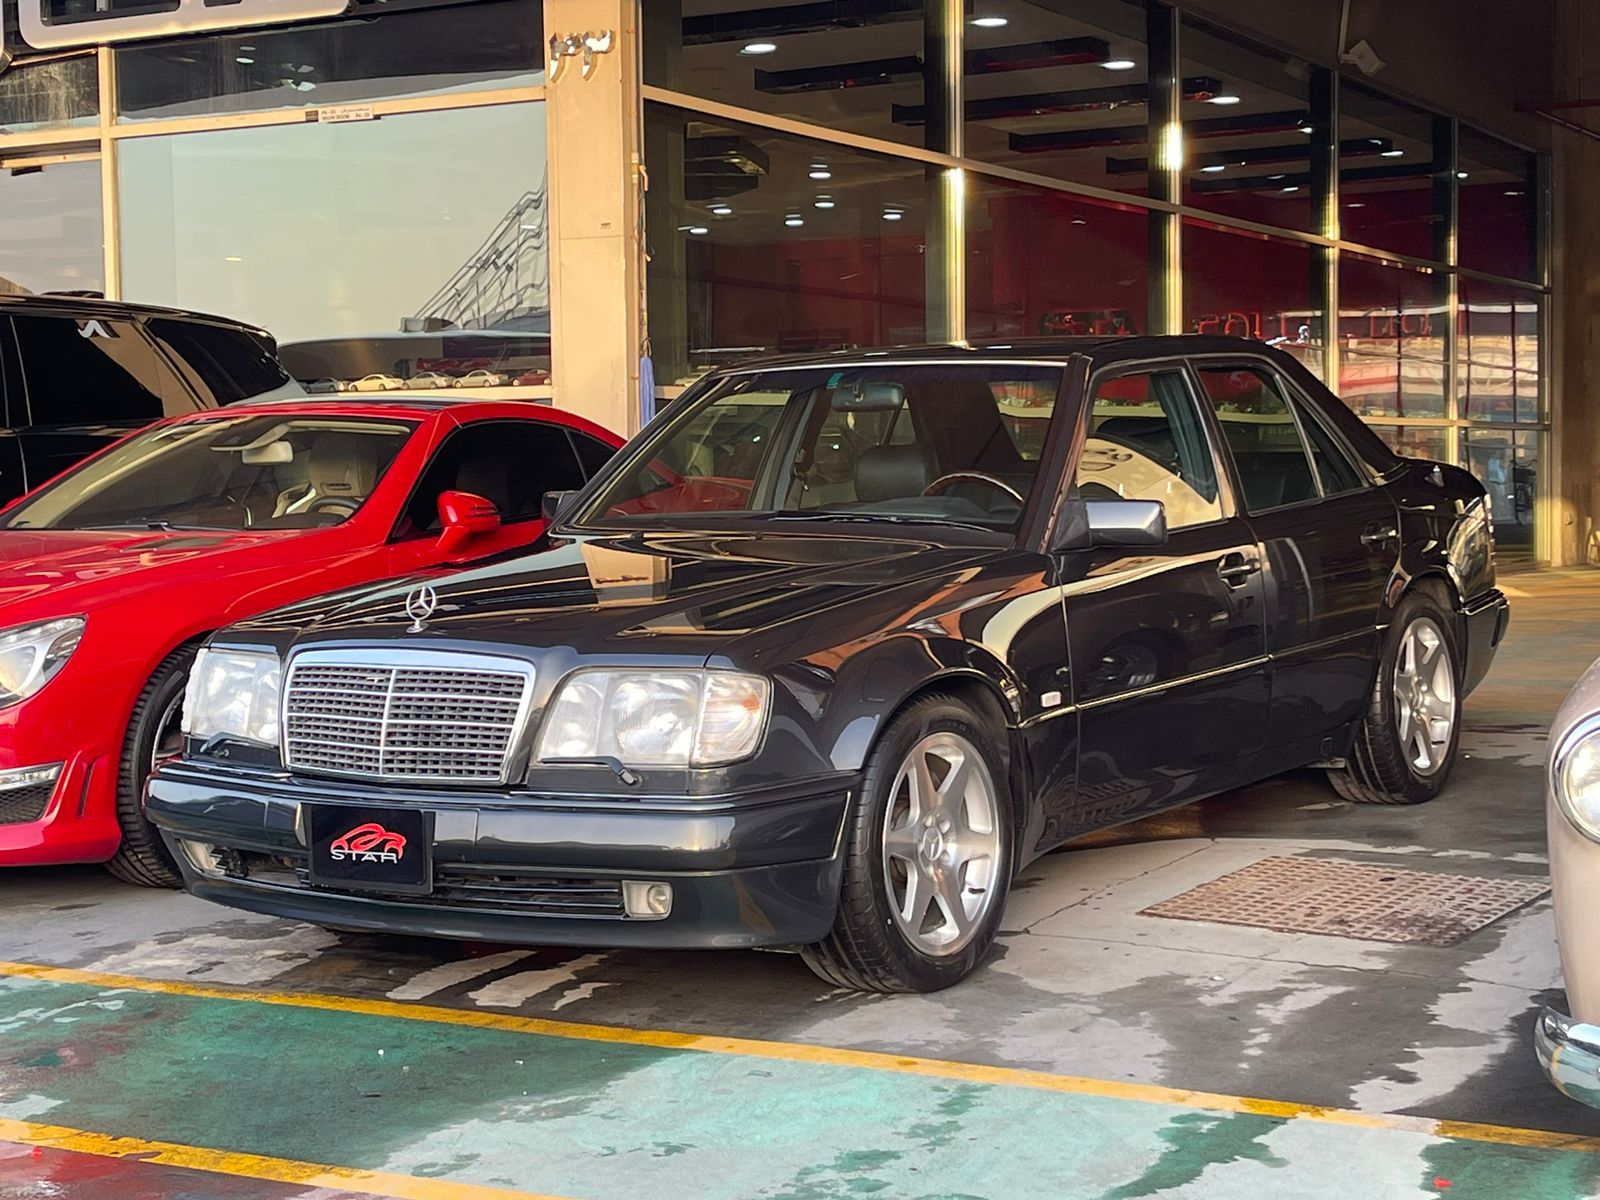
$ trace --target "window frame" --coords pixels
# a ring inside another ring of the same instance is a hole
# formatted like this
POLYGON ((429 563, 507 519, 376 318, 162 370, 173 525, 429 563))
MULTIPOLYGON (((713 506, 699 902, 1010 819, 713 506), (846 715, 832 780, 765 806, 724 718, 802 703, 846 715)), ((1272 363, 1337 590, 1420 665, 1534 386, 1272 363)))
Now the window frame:
MULTIPOLYGON (((560 422, 539 418, 519 418, 506 415, 494 415, 465 420, 451 415, 450 425, 434 443, 400 506, 396 511, 386 544, 402 545, 428 539, 437 539, 442 530, 421 530, 408 533, 402 531, 412 507, 422 491, 428 475, 452 441, 468 432, 495 425, 511 425, 519 428, 531 425, 559 435, 571 456, 576 473, 585 479, 584 487, 592 476, 586 471, 572 439, 573 429, 560 422)), ((515 528, 545 519, 541 507, 530 514, 513 520, 501 515, 501 528, 515 528)))
POLYGON ((1081 499, 1078 483, 1078 468, 1090 431, 1096 394, 1102 383, 1119 378, 1170 371, 1180 377, 1191 404, 1199 415, 1199 428, 1209 450, 1216 475, 1219 516, 1209 521, 1169 527, 1173 533, 1214 528, 1236 518, 1242 511, 1231 456, 1221 456, 1220 430, 1213 425, 1213 417, 1202 399, 1205 395, 1192 373, 1186 355, 1116 362, 1092 369, 1085 383, 1074 436, 1063 468, 1064 494, 1081 499))
POLYGON ((1236 355, 1189 356, 1188 365, 1198 394, 1206 398, 1206 419, 1214 423, 1215 435, 1225 450, 1230 478, 1240 499, 1239 511, 1246 516, 1259 516, 1318 504, 1338 496, 1354 494, 1371 486, 1368 471, 1356 465, 1348 447, 1327 422, 1318 420, 1319 426, 1334 439, 1335 445, 1363 483, 1355 490, 1331 493, 1327 492, 1304 430, 1306 401, 1291 381, 1269 360, 1244 353, 1236 355), (1295 426, 1302 454, 1305 458, 1316 494, 1308 498, 1256 509, 1249 504, 1238 465, 1202 378, 1202 371, 1230 369, 1248 369, 1264 376, 1275 386, 1295 426))

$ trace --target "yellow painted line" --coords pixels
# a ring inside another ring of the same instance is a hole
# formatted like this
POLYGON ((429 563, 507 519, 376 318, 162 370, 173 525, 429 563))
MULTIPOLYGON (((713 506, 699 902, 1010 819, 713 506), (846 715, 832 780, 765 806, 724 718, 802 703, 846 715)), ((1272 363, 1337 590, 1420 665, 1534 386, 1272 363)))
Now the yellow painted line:
POLYGON ((1352 1110, 1030 1070, 822 1046, 660 1030, 641 1030, 321 993, 265 991, 238 987, 153 979, 54 966, 0 961, 0 975, 95 987, 327 1011, 589 1041, 897 1073, 955 1081, 1296 1120, 1367 1129, 1409 1132, 1444 1138, 1545 1149, 1600 1153, 1600 1139, 1550 1131, 1352 1110))
POLYGON ((0 1141, 113 1159, 133 1159, 145 1163, 313 1188, 362 1193, 397 1200, 563 1200, 553 1196, 452 1181, 335 1166, 181 1144, 110 1135, 57 1126, 0 1118, 0 1141))

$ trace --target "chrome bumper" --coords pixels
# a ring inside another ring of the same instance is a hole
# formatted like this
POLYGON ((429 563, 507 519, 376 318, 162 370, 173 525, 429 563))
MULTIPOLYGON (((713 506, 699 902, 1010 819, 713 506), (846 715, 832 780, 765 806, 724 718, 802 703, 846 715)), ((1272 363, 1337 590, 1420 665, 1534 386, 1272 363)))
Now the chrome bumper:
POLYGON ((1545 1008, 1536 1023, 1534 1037, 1539 1062, 1550 1082, 1565 1095, 1592 1107, 1600 1108, 1600 1026, 1583 1023, 1553 1009, 1545 1008))

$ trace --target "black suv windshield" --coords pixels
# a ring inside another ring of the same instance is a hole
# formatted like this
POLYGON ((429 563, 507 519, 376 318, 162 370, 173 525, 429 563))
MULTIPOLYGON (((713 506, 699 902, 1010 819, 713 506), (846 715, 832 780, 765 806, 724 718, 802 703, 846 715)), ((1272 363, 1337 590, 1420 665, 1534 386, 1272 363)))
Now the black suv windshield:
POLYGON ((1035 482, 1063 371, 1057 365, 937 363, 895 366, 794 368, 734 374, 713 385, 705 396, 624 451, 625 462, 576 517, 579 524, 674 524, 674 519, 704 514, 931 521, 1013 530, 1035 482))
POLYGON ((297 416, 286 414, 238 415, 152 427, 88 461, 7 512, 2 528, 139 528, 276 529, 315 528, 338 524, 357 512, 417 426, 411 422, 340 416, 297 416))

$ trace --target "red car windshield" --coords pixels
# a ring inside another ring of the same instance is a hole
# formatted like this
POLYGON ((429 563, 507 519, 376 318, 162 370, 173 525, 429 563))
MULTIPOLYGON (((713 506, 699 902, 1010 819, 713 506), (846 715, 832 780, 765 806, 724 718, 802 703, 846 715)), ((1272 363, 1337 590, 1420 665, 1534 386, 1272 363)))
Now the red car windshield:
POLYGON ((703 515, 944 522, 1014 530, 1036 479, 1063 371, 1057 366, 950 362, 852 367, 812 367, 731 374, 699 400, 622 451, 626 461, 575 518, 578 525, 690 524, 703 515))
POLYGON ((418 426, 415 422, 336 415, 293 415, 283 413, 238 415, 153 427, 84 463, 6 512, 0 529, 193 528, 234 530, 317 528, 340 524, 358 511, 418 426))

